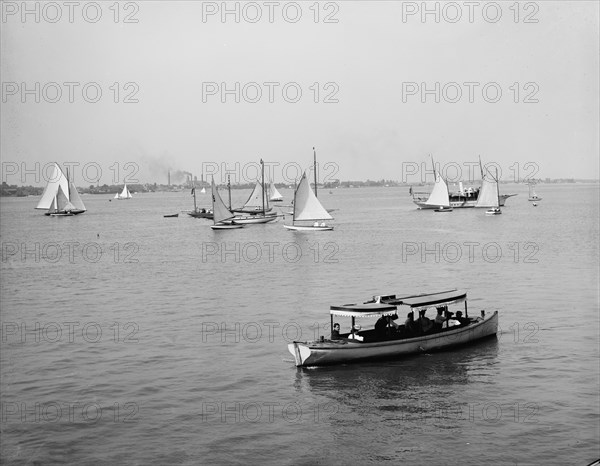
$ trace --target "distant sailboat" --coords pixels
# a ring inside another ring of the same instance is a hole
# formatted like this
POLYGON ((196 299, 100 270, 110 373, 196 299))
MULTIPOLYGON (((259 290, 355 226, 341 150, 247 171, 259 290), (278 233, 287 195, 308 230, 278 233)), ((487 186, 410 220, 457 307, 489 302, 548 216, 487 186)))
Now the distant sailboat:
POLYGON ((306 173, 304 173, 295 191, 293 204, 294 208, 292 225, 284 225, 286 229, 301 231, 320 231, 333 230, 333 227, 327 225, 323 222, 319 224, 319 221, 332 220, 333 218, 322 205, 311 189, 306 173), (316 222, 312 225, 298 225, 295 223, 303 221, 310 222, 316 222))
POLYGON ((264 213, 268 212, 272 210, 272 208, 268 206, 268 201, 265 205, 265 196, 261 182, 257 181, 255 186, 251 194, 245 204, 240 208, 232 210, 235 212, 255 214, 258 213, 264 213))
POLYGON ((196 194, 196 190, 195 186, 194 186, 191 191, 191 195, 193 196, 194 200, 194 210, 190 212, 189 211, 187 212, 189 216, 196 218, 203 218, 212 219, 213 215, 211 211, 204 208, 199 209, 197 206, 196 194))
POLYGON ((128 189, 126 184, 124 184, 124 187, 121 193, 116 193, 114 197, 114 199, 123 200, 130 199, 133 197, 132 196, 128 189))
POLYGON ((531 201, 536 202, 541 200, 542 198, 537 195, 534 188, 535 184, 530 182, 529 185, 529 195, 528 200, 531 201))
POLYGON ((484 213, 487 215, 498 215, 502 213, 499 202, 499 182, 497 168, 496 170, 496 178, 492 177, 490 173, 484 175, 481 190, 477 200, 477 203, 475 207, 486 207, 491 208, 484 213))
POLYGON ((440 174, 436 172, 435 175, 435 183, 431 193, 425 204, 429 206, 436 206, 439 207, 434 210, 437 212, 447 212, 451 211, 448 187, 446 182, 440 174))
POLYGON ((213 218, 214 224, 210 227, 215 230, 243 228, 244 225, 233 223, 232 221, 234 214, 227 208, 219 194, 213 178, 211 183, 212 191, 212 196, 213 218))
POLYGON ((86 211, 85 206, 72 181, 69 180, 68 176, 65 176, 58 164, 54 162, 52 174, 50 178, 39 202, 35 209, 48 210, 47 215, 57 211, 62 210, 66 207, 72 216, 86 211), (59 188, 67 201, 61 210, 57 203, 57 199, 59 188))
POLYGON ((260 162, 262 167, 261 174, 261 181, 256 183, 255 187, 250 197, 243 207, 243 208, 234 210, 234 212, 249 214, 249 215, 235 217, 233 221, 238 224, 262 224, 272 222, 277 220, 277 212, 269 212, 273 209, 268 204, 268 196, 264 187, 264 164, 261 158, 260 162))
POLYGON ((269 201, 274 202, 279 202, 283 201, 283 197, 277 189, 274 182, 270 181, 269 194, 269 201))

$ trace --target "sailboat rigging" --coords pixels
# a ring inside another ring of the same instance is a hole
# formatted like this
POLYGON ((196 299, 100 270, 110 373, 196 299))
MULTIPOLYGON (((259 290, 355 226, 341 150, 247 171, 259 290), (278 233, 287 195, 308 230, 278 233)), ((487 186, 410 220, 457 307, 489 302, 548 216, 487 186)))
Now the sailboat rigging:
POLYGON ((325 220, 332 220, 333 218, 322 205, 312 190, 305 171, 294 193, 294 204, 292 225, 284 225, 286 229, 301 231, 322 231, 333 230, 333 226, 329 226, 324 223, 325 220), (304 222, 316 222, 312 225, 300 224, 296 224, 296 222, 304 222))
POLYGON ((277 220, 277 212, 269 212, 273 209, 268 204, 269 200, 264 185, 264 163, 262 159, 260 160, 261 168, 261 180, 257 182, 248 200, 241 209, 234 209, 233 212, 240 213, 250 214, 235 217, 233 222, 240 224, 256 224, 267 223, 277 220))
POLYGON ((63 212, 63 215, 67 213, 74 215, 82 213, 87 210, 73 182, 69 178, 68 174, 65 176, 59 165, 54 162, 52 174, 45 188, 41 198, 36 207, 36 209, 48 210, 45 215, 57 215, 57 212, 63 212), (61 205, 58 204, 59 189, 61 193, 61 205))
POLYGON ((211 183, 212 193, 213 223, 210 227, 214 230, 233 229, 243 228, 244 225, 235 223, 233 222, 234 214, 225 205, 220 195, 214 182, 214 176, 211 183))
POLYGON ((114 199, 121 200, 127 200, 132 198, 132 196, 130 192, 127 187, 126 183, 124 183, 124 187, 121 193, 116 193, 114 197, 114 199))
POLYGON ((476 207, 487 207, 491 208, 484 213, 487 215, 498 215, 503 213, 500 208, 499 195, 499 182, 498 171, 496 167, 495 175, 496 174, 495 178, 488 174, 484 175, 481 190, 477 202, 476 207))

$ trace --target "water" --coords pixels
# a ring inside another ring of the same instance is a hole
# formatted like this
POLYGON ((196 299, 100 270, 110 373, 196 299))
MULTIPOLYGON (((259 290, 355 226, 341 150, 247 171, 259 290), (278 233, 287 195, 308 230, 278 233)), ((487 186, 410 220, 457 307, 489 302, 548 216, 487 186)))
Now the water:
MULTIPOLYGON (((509 199, 503 215, 487 218, 482 210, 459 210, 443 214, 415 210, 406 188, 372 188, 322 191, 318 195, 327 208, 337 208, 334 232, 296 233, 283 229, 282 222, 214 233, 206 220, 162 216, 192 207, 189 192, 141 194, 128 201, 112 201, 102 196, 83 196, 89 211, 77 217, 49 218, 33 210, 38 198, 5 198, 1 199, 2 275, 1 295, 2 321, 2 464, 10 464, 370 464, 586 464, 599 457, 598 346, 598 185, 539 185, 539 207, 527 202, 527 186, 503 185, 501 191, 520 193, 509 199), (296 369, 286 346, 294 338, 312 339, 328 332, 328 305, 366 300, 373 295, 456 289, 468 289, 470 312, 499 310, 501 332, 498 338, 446 353, 425 354, 394 361, 313 369, 296 369)), ((233 191, 234 204, 240 204, 247 192, 233 191)), ((289 203, 290 190, 281 191, 289 203)))

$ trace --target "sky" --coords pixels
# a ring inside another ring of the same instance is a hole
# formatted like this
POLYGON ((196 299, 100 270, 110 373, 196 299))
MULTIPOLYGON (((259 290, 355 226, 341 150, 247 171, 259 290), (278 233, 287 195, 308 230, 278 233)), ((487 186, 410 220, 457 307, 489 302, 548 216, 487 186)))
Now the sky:
POLYGON ((44 185, 51 161, 67 165, 78 186, 132 182, 166 182, 169 170, 175 183, 186 172, 223 182, 227 171, 235 183, 255 180, 259 160, 265 160, 269 179, 290 183, 312 164, 314 146, 319 164, 319 181, 383 179, 411 182, 431 181, 431 156, 448 178, 470 180, 478 158, 499 168, 502 181, 523 178, 599 178, 599 3, 594 1, 474 2, 337 1, 333 2, 202 2, 196 1, 78 2, 2 2, 1 39, 2 108, 0 112, 2 180, 9 184, 44 185))

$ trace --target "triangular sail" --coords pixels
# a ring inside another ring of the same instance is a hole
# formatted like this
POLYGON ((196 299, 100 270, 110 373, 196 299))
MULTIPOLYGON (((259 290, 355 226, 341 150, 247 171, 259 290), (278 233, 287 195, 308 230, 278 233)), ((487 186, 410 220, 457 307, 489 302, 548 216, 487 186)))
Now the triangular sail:
POLYGON ((274 183, 272 182, 270 183, 269 192, 269 200, 272 201, 280 201, 284 198, 283 197, 277 189, 274 183))
POLYGON ((477 201, 476 207, 499 207, 498 185, 498 181, 489 175, 485 175, 483 178, 482 185, 477 201))
POLYGON ((116 193, 114 197, 114 199, 119 199, 119 193, 116 193))
POLYGON ((296 190, 294 198, 294 221, 302 221, 329 220, 334 219, 326 210, 315 195, 310 186, 306 173, 304 173, 296 190))
MULTIPOLYGON (((263 205, 263 193, 262 184, 259 182, 257 182, 250 196, 244 205, 242 209, 261 209, 262 211, 263 205)), ((267 202, 267 198, 265 196, 265 210, 267 210, 268 206, 267 202)))
POLYGON ((132 196, 129 191, 126 184, 124 184, 124 186, 123 190, 119 196, 120 198, 124 199, 128 199, 132 198, 132 196))
POLYGON ((64 193, 68 193, 69 189, 68 185, 68 181, 58 164, 54 162, 52 173, 40 200, 35 209, 49 209, 58 192, 58 188, 61 187, 64 193))
POLYGON ((84 204, 76 188, 73 183, 74 182, 69 181, 69 197, 70 201, 76 210, 81 210, 85 211, 86 209, 84 204))
POLYGON ((63 193, 62 187, 59 186, 57 195, 56 200, 57 211, 62 212, 68 212, 74 210, 75 208, 69 200, 64 192, 63 193))
POLYGON ((231 211, 227 208, 219 194, 213 178, 212 183, 212 199, 213 215, 213 219, 215 224, 233 218, 234 216, 231 211))
POLYGON ((444 179, 438 174, 436 174, 436 180, 434 186, 430 195, 425 204, 430 205, 444 207, 449 207, 450 205, 448 189, 447 185, 444 179))
POLYGON ((55 196, 52 200, 52 202, 49 209, 48 208, 48 213, 51 214, 57 212, 57 201, 55 196))

